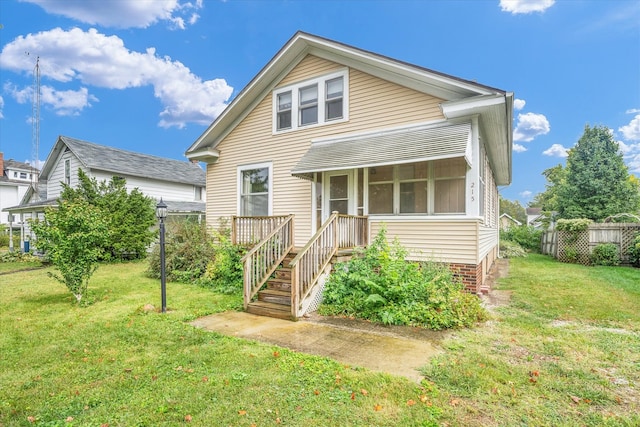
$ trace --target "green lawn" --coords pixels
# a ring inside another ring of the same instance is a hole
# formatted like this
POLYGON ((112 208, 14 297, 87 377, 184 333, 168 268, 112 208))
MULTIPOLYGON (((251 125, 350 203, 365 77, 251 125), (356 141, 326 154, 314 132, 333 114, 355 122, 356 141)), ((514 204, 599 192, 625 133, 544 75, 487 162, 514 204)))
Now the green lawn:
POLYGON ((0 426, 29 425, 58 426, 135 426, 178 425, 189 421, 192 426, 263 426, 270 425, 309 426, 335 425, 354 426, 433 425, 439 411, 431 401, 433 393, 405 379, 351 368, 325 358, 304 355, 272 346, 218 335, 190 327, 187 322, 200 316, 239 306, 239 300, 185 284, 168 284, 168 313, 146 312, 142 308, 149 303, 160 305, 160 282, 144 277, 145 264, 101 265, 89 286, 91 304, 85 307, 74 306, 71 294, 42 270, 0 276, 0 426))
POLYGON ((640 412, 640 270, 620 267, 587 267, 559 263, 545 256, 533 255, 525 259, 512 259, 509 277, 500 281, 498 292, 512 292, 511 304, 495 310, 493 320, 476 329, 456 332, 444 343, 446 354, 435 359, 424 371, 441 394, 435 402, 445 408, 443 423, 464 426, 640 426, 640 412))
POLYGON ((512 292, 511 303, 495 310, 490 321, 474 329, 453 331, 443 343, 445 353, 424 369, 428 379, 418 386, 405 379, 344 366, 325 358, 304 355, 273 346, 218 335, 190 327, 188 321, 207 314, 240 306, 240 300, 186 284, 168 283, 168 314, 144 311, 145 304, 160 305, 159 282, 144 277, 144 263, 102 265, 89 284, 89 306, 77 307, 66 288, 47 276, 47 269, 0 275, 0 426, 29 425, 56 426, 140 426, 144 425, 259 426, 429 426, 640 426, 640 269, 589 267, 561 264, 541 255, 511 261, 511 274, 498 285, 499 292, 512 292))

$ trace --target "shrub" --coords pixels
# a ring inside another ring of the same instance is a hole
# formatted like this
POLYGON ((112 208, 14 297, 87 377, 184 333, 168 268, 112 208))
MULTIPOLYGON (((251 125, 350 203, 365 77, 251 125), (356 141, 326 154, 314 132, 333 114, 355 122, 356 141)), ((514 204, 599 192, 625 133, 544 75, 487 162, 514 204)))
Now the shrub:
POLYGON ((40 262, 39 258, 29 253, 23 253, 17 250, 13 252, 0 252, 0 263, 17 262, 40 262))
POLYGON ((241 262, 242 257, 246 251, 245 248, 236 245, 232 245, 228 237, 221 237, 216 249, 214 259, 208 264, 204 275, 196 282, 201 286, 209 288, 221 293, 226 294, 242 293, 243 287, 243 266, 241 262))
MULTIPOLYGON (((166 234, 165 251, 165 266, 167 274, 167 279, 171 281, 190 282, 225 294, 242 293, 243 283, 243 269, 241 260, 246 248, 231 243, 229 229, 223 221, 217 230, 210 232, 205 225, 192 220, 185 220, 172 223, 166 234)), ((160 278, 160 266, 159 245, 155 245, 149 259, 148 276, 155 278, 160 278)))
POLYGON ((324 291, 324 300, 319 312, 323 314, 352 316, 386 324, 391 324, 425 326, 435 330, 459 327, 467 327, 484 318, 485 314, 477 297, 464 291, 463 286, 459 281, 454 280, 453 274, 445 265, 432 263, 415 263, 405 261, 407 251, 396 240, 390 245, 386 239, 386 232, 384 228, 364 251, 347 262, 337 264, 335 271, 329 278, 324 291))
MULTIPOLYGON (((215 242, 213 236, 209 233, 205 224, 194 221, 187 220, 173 222, 165 235, 165 266, 167 281, 190 282, 202 276, 205 272, 209 261, 213 259, 215 242)), ((149 266, 146 273, 153 278, 160 278, 160 246, 155 244, 149 256, 149 266)))
MULTIPOLYGON (((9 244, 10 238, 9 234, 3 234, 0 230, 0 247, 7 247, 11 246, 9 244)), ((14 233, 13 238, 13 247, 17 249, 18 248, 20 247, 20 238, 19 233, 14 233)))
POLYGON ((503 258, 511 258, 526 257, 527 253, 519 244, 513 241, 508 240, 504 240, 500 239, 500 256, 503 258))
POLYGON ((629 261, 632 265, 636 267, 640 267, 640 232, 636 233, 631 245, 628 249, 627 253, 629 257, 629 261))
POLYGON ((577 248, 574 246, 566 246, 564 249, 564 255, 566 259, 569 263, 575 263, 578 261, 579 255, 577 248))
POLYGON ((108 230, 108 223, 99 209, 82 200, 74 201, 61 201, 57 208, 47 208, 44 221, 34 221, 30 224, 37 237, 37 247, 46 253, 58 273, 47 273, 52 277, 65 285, 72 293, 79 304, 87 291, 89 280, 97 268, 104 247, 109 237, 108 230))
POLYGON ((621 261, 619 251, 617 245, 610 243, 602 243, 595 246, 591 254, 591 261, 593 265, 610 266, 616 266, 620 265, 621 261))
POLYGON ((538 252, 540 251, 542 230, 538 230, 531 226, 523 225, 521 226, 517 226, 511 227, 507 230, 501 231, 501 240, 505 240, 515 242, 523 248, 529 251, 538 252))

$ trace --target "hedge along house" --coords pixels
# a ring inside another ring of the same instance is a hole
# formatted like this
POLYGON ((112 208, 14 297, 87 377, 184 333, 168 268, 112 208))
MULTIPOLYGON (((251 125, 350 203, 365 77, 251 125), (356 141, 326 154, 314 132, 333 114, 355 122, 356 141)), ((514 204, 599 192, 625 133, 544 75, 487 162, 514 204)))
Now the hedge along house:
POLYGON ((185 153, 189 159, 207 162, 207 220, 210 225, 220 218, 231 218, 236 242, 262 241, 245 258, 245 306, 251 311, 254 296, 291 249, 297 255, 291 262, 291 316, 298 317, 311 305, 327 266, 326 253, 354 245, 363 245, 385 225, 389 238, 396 237, 409 250, 411 260, 434 260, 448 263, 472 292, 481 292, 488 271, 498 254, 499 231, 497 186, 511 183, 513 93, 504 91, 413 65, 303 32, 297 32, 185 153))

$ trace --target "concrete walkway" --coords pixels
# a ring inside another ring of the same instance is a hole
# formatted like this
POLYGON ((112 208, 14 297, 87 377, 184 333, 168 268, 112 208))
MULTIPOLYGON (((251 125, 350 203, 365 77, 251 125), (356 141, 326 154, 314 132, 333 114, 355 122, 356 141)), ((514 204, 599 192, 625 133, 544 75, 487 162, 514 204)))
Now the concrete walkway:
POLYGON ((190 323, 194 326, 225 335, 254 340, 276 345, 305 353, 328 357, 347 365, 364 367, 374 371, 378 371, 406 377, 417 383, 423 378, 418 370, 429 362, 429 358, 440 352, 438 345, 444 335, 442 333, 407 327, 387 327, 350 319, 324 318, 317 316, 295 322, 254 315, 242 312, 225 312, 204 317, 190 323))

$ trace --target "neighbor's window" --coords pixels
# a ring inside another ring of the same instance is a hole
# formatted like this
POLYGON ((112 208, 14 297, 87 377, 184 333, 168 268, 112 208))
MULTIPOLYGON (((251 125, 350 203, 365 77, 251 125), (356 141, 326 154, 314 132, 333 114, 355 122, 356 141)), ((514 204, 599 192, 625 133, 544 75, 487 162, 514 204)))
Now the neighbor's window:
POLYGON ((450 159, 390 166, 372 167, 368 168, 368 214, 457 214, 465 212, 465 197, 466 163, 463 158, 450 159))
POLYGON ((64 183, 68 185, 70 185, 71 181, 71 174, 70 159, 66 159, 64 162, 64 183))
POLYGON ((27 179, 27 173, 25 172, 20 172, 20 179, 27 179))
POLYGON ((256 166, 251 166, 239 169, 239 200, 240 204, 238 213, 242 216, 268 216, 270 211, 269 206, 270 177, 271 165, 258 165, 256 166))
POLYGON ((274 132, 293 130, 308 126, 320 125, 332 122, 347 120, 348 106, 348 72, 347 69, 274 90, 273 95, 273 107, 274 115, 273 128, 274 132))

